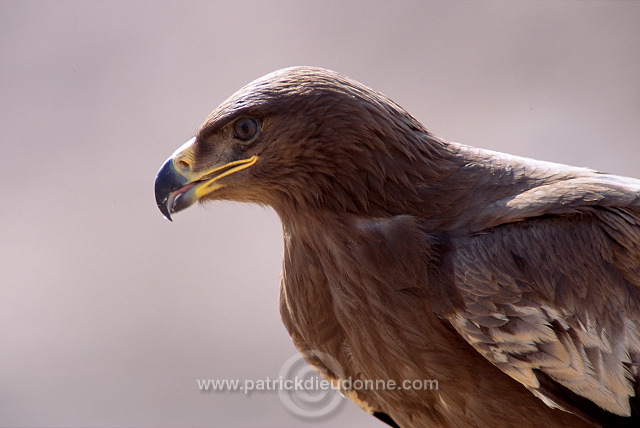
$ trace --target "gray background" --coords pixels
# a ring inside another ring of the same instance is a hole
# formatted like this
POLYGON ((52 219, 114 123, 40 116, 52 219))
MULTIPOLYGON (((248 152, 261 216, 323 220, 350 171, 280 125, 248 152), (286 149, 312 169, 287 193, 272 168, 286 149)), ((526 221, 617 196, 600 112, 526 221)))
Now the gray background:
POLYGON ((315 65, 338 70, 388 95, 441 137, 495 150, 639 177, 640 123, 640 2, 529 2, 182 1, 0 1, 0 15, 2 198, 0 259, 0 426, 335 426, 375 426, 371 418, 350 404, 326 419, 303 421, 286 412, 275 393, 200 393, 196 378, 274 378, 294 350, 279 318, 277 300, 282 247, 279 220, 270 209, 223 202, 177 214, 174 224, 164 221, 153 201, 153 179, 164 159, 191 136, 208 112, 242 85, 273 70, 292 65, 315 65))

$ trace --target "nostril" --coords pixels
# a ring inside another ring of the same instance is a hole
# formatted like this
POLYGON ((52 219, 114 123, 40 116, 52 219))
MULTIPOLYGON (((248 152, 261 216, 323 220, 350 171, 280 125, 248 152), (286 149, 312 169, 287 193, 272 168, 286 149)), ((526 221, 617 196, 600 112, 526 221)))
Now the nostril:
POLYGON ((177 162, 177 166, 180 171, 184 173, 185 173, 189 172, 191 168, 190 167, 189 163, 184 160, 180 160, 177 162))

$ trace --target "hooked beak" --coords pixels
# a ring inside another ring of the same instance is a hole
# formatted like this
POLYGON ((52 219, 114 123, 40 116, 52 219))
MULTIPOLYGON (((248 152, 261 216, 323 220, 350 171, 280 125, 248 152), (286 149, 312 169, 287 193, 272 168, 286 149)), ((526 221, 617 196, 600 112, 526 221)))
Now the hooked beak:
POLYGON ((171 215, 192 205, 203 197, 225 186, 218 181, 222 178, 252 166, 258 161, 259 157, 255 155, 249 158, 218 164, 203 171, 194 172, 190 167, 192 163, 192 147, 195 137, 179 149, 164 163, 158 172, 155 182, 155 195, 157 205, 164 217, 171 221, 171 215))

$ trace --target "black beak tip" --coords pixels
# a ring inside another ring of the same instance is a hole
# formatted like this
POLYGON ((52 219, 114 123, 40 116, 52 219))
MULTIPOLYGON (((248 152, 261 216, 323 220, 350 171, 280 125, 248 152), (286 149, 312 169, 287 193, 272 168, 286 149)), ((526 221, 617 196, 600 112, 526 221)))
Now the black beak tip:
POLYGON ((186 178, 178 174, 173 166, 172 158, 169 158, 162 166, 158 172, 155 182, 155 197, 157 205, 164 217, 171 221, 172 221, 170 208, 168 203, 171 193, 183 187, 186 183, 186 178))
POLYGON ((159 206, 160 210, 163 215, 163 217, 171 222, 173 221, 171 217, 171 215, 169 211, 166 207, 166 205, 164 206, 159 206))
POLYGON ((163 216, 170 221, 172 221, 171 214, 168 207, 168 196, 163 197, 159 199, 158 193, 156 190, 156 199, 157 205, 163 216))

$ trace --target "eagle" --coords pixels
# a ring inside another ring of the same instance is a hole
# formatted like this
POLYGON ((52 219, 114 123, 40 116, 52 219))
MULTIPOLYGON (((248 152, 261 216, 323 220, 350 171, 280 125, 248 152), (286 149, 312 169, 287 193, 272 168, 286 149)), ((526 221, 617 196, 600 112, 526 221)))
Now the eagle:
POLYGON ((396 103, 380 93, 339 73, 316 67, 293 67, 275 71, 246 85, 214 110, 192 138, 170 156, 157 173, 154 197, 166 219, 199 201, 230 200, 270 206, 280 217, 285 241, 280 289, 280 311, 284 325, 306 361, 361 408, 394 427, 640 427, 640 180, 490 151, 438 138, 396 103), (438 389, 346 387, 348 379, 402 382, 428 379, 437 381, 438 389))

